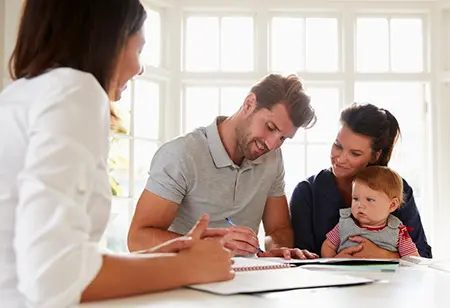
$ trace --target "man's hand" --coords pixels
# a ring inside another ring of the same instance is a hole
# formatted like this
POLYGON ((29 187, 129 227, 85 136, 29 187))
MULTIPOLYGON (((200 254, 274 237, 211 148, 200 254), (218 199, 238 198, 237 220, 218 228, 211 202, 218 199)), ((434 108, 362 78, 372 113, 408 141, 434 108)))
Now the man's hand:
POLYGON ((296 248, 290 248, 282 247, 284 248, 279 248, 273 249, 269 251, 263 252, 261 252, 257 253, 258 257, 282 257, 287 260, 289 260, 293 258, 296 259, 311 259, 320 258, 317 254, 309 252, 308 250, 303 250, 296 248))
POLYGON ((379 247, 371 241, 366 238, 360 236, 356 236, 349 239, 354 242, 361 244, 357 246, 362 246, 361 250, 353 253, 353 257, 360 258, 385 258, 383 259, 399 258, 399 254, 379 247))
POLYGON ((224 246, 232 251, 234 255, 246 255, 255 254, 259 245, 258 239, 256 233, 251 229, 247 227, 237 226, 233 226, 227 229, 227 233, 222 239, 224 246))

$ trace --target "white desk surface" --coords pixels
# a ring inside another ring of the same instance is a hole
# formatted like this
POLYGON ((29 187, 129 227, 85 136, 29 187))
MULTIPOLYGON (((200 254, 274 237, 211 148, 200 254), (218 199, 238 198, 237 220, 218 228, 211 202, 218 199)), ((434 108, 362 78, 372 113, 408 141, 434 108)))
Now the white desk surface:
POLYGON ((288 291, 267 293, 252 295, 243 295, 221 296, 185 288, 165 292, 114 300, 79 305, 80 308, 133 307, 145 308, 162 307, 166 308, 177 307, 189 308, 194 307, 207 307, 211 308, 222 307, 273 307, 280 308, 297 307, 340 308, 361 307, 368 308, 411 307, 444 308, 450 307, 450 273, 434 269, 421 265, 406 266, 402 265, 396 272, 387 273, 375 272, 344 273, 382 280, 368 285, 333 288, 304 289, 288 291))

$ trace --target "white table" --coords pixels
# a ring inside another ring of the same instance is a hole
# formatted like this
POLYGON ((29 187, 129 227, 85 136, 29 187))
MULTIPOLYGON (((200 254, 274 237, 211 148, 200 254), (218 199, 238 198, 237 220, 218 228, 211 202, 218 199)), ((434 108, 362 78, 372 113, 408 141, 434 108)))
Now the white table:
MULTIPOLYGON (((404 308, 416 307, 437 308, 450 308, 450 273, 429 268, 423 265, 407 266, 402 265, 395 273, 367 272, 353 272, 349 274, 383 280, 369 285, 331 288, 306 289, 250 295, 221 296, 184 288, 176 290, 122 299, 80 305, 79 308, 134 307, 146 308, 163 307, 167 308, 178 307, 188 308, 193 307, 206 307, 210 308, 223 307, 267 307, 288 308, 293 307, 348 308, 352 307, 371 308, 387 308, 391 307, 404 308)), ((339 272, 332 273, 345 274, 339 272)))

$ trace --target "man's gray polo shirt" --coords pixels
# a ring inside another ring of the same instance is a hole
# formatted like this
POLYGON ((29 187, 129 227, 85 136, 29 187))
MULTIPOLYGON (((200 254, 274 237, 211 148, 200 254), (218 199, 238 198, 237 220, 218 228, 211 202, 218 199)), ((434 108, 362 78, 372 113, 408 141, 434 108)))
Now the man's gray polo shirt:
POLYGON ((168 230, 181 234, 186 234, 193 226, 202 213, 210 214, 210 228, 229 227, 225 220, 228 216, 235 224, 249 227, 257 233, 268 197, 278 197, 284 195, 284 167, 280 149, 269 152, 253 161, 245 160, 239 167, 233 163, 225 149, 219 135, 217 123, 224 118, 217 118, 211 125, 199 128, 188 134, 163 144, 158 150, 152 160, 146 189, 165 199, 180 204, 176 217, 168 230))

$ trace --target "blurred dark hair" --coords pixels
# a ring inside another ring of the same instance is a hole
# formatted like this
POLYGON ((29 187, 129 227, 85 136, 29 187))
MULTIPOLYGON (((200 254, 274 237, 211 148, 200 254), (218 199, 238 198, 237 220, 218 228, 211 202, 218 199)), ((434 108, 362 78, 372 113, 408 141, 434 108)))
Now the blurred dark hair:
POLYGON ((278 74, 269 74, 262 79, 251 88, 251 92, 256 95, 257 107, 271 109, 275 104, 282 103, 286 106, 290 119, 295 127, 311 128, 315 123, 316 119, 315 111, 310 104, 310 97, 305 93, 302 82, 296 75, 292 74, 286 77, 278 74))
POLYGON ((397 119, 387 110, 368 103, 364 104, 354 103, 352 105, 341 112, 340 120, 341 124, 345 125, 356 133, 370 137, 372 140, 373 160, 369 165, 387 166, 389 162, 396 142, 401 133, 397 119), (377 152, 382 152, 377 160, 375 160, 377 152))
MULTIPOLYGON (((9 71, 12 79, 31 78, 40 75, 50 69, 61 67, 72 68, 92 74, 107 93, 112 94, 113 80, 119 56, 128 39, 135 34, 142 28, 146 18, 146 12, 139 0, 27 0, 24 4, 19 28, 17 41, 9 62, 9 71)), ((111 107, 112 123, 118 119, 111 107)))

